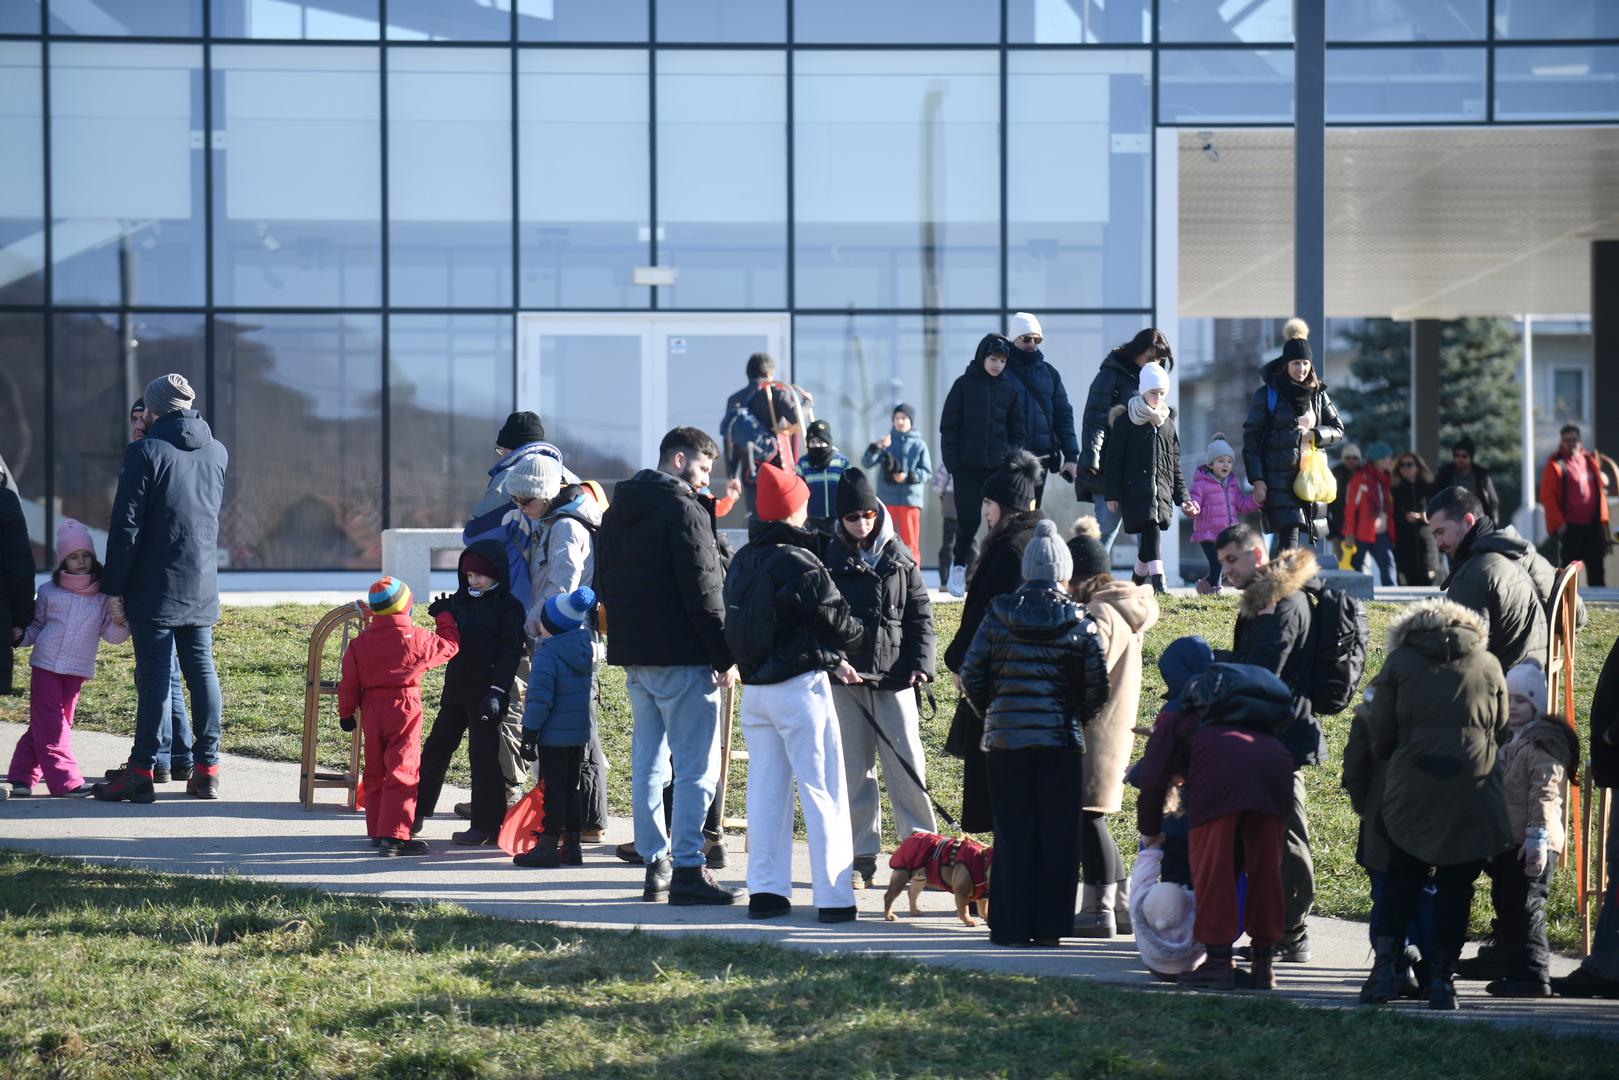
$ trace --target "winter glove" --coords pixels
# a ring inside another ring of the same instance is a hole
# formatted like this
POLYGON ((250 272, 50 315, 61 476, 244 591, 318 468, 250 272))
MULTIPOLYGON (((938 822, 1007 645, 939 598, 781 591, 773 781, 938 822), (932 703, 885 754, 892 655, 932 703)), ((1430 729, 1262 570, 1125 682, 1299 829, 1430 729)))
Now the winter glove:
POLYGON ((355 716, 351 714, 341 717, 339 722, 342 730, 346 732, 353 732, 356 728, 357 724, 355 716))
POLYGON ((428 608, 428 612, 430 616, 436 619, 440 614, 451 610, 451 597, 447 594, 441 594, 432 601, 428 608))
POLYGON ((539 745, 539 731, 525 728, 523 732, 520 747, 520 755, 523 760, 532 762, 537 761, 539 745))
POLYGON ((481 702, 479 712, 480 718, 486 721, 494 721, 500 719, 505 707, 505 696, 497 690, 491 689, 481 702))
POLYGON ((1522 849, 1525 873, 1528 877, 1537 878, 1545 871, 1548 861, 1548 834, 1545 828, 1527 828, 1525 832, 1524 841, 1522 849))

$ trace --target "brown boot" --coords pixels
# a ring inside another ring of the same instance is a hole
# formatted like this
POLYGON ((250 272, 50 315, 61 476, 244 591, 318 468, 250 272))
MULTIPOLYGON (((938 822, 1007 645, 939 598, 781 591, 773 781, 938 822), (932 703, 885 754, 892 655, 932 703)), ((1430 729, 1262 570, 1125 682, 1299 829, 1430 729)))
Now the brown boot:
POLYGON ((1272 964, 1272 946, 1255 944, 1252 948, 1249 988, 1258 991, 1274 991, 1277 985, 1272 964))
POLYGON ((1191 989, 1226 991, 1235 989, 1235 969, 1230 946, 1209 946, 1205 960, 1194 971, 1180 976, 1178 985, 1191 989))

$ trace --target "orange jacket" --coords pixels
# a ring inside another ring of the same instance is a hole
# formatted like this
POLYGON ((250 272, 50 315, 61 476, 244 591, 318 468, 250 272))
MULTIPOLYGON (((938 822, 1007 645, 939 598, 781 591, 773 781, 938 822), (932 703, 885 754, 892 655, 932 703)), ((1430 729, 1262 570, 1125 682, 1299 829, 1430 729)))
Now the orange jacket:
POLYGON ((1376 520, 1380 512, 1384 519, 1383 533, 1393 542, 1394 528, 1394 508, 1390 476, 1369 462, 1355 472, 1349 482, 1345 503, 1343 534, 1362 544, 1374 544, 1377 538, 1376 520))
POLYGON ((352 640, 342 657, 338 696, 339 715, 351 716, 358 708, 376 722, 379 717, 398 717, 400 729, 421 712, 420 684, 425 671, 448 662, 459 650, 459 634, 452 615, 447 610, 436 617, 437 634, 415 626, 409 614, 373 616, 365 629, 352 640))
MULTIPOLYGON (((1564 471, 1570 461, 1559 451, 1549 458, 1541 474, 1539 489, 1539 500, 1544 508, 1548 533, 1555 536, 1566 522, 1562 501, 1565 481, 1564 471)), ((1605 527, 1610 519, 1605 482, 1597 454, 1582 448, 1580 456, 1583 466, 1590 469, 1593 481, 1597 488, 1598 520, 1605 527)))

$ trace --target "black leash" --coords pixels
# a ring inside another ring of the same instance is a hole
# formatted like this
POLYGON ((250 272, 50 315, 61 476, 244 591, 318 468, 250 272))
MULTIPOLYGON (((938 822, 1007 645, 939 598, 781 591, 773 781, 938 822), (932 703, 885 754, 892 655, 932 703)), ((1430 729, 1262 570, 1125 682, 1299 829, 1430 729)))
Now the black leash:
MULTIPOLYGON (((904 754, 890 739, 877 722, 872 712, 868 710, 857 694, 850 694, 851 697, 864 718, 876 734, 894 753, 902 769, 922 791, 938 815, 951 826, 959 828, 959 822, 934 799, 926 785, 904 754)), ((917 690, 920 699, 921 689, 918 685, 917 690)))

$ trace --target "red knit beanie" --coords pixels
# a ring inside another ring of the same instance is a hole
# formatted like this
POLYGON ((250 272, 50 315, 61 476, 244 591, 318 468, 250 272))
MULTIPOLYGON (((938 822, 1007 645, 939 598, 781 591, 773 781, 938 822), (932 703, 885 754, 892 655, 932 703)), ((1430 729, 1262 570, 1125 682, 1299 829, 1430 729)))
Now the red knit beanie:
POLYGON ((497 581, 501 578, 498 568, 486 557, 480 553, 468 550, 463 553, 460 560, 460 568, 463 573, 477 573, 497 581))
POLYGON ((770 463, 764 463, 758 470, 756 512, 761 521, 784 521, 809 502, 809 490, 804 481, 795 474, 789 473, 770 463))

